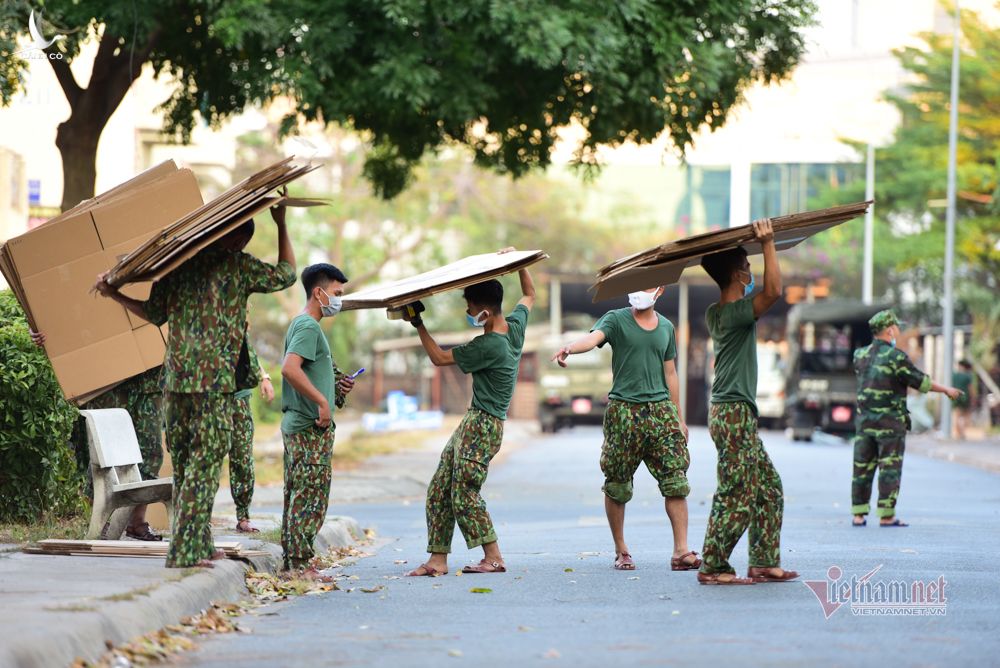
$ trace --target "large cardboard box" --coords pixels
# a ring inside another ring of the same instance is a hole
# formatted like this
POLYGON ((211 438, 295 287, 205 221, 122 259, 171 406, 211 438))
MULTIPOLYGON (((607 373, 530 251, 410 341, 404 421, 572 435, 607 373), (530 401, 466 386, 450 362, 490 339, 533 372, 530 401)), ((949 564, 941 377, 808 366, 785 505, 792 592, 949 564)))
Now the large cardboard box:
MULTIPOLYGON (((98 274, 116 265, 119 260, 181 217, 203 206, 202 196, 193 173, 168 161, 101 195, 82 203, 30 232, 10 240, 2 249, 4 273, 25 309, 33 326, 47 335, 46 350, 67 400, 81 402, 132 376, 162 364, 165 348, 165 332, 131 313, 113 301, 90 292, 98 274)), ((122 290, 127 295, 140 299, 148 297, 151 283, 135 283, 122 290)))

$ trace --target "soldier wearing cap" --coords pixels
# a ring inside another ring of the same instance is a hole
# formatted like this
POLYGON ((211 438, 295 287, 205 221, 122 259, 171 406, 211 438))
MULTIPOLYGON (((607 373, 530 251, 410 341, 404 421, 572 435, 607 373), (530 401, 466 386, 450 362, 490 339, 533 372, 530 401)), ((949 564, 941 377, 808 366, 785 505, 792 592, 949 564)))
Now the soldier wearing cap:
POLYGON ((879 472, 878 488, 879 494, 877 510, 882 527, 904 527, 908 525, 895 517, 895 506, 899 491, 906 432, 910 425, 906 404, 907 389, 912 388, 924 393, 931 391, 943 393, 954 399, 961 394, 960 390, 933 382, 928 375, 918 369, 904 352, 896 348, 896 340, 900 333, 900 322, 892 310, 882 310, 868 320, 874 337, 872 344, 854 351, 854 365, 858 383, 858 393, 852 489, 853 526, 865 526, 876 468, 879 472))

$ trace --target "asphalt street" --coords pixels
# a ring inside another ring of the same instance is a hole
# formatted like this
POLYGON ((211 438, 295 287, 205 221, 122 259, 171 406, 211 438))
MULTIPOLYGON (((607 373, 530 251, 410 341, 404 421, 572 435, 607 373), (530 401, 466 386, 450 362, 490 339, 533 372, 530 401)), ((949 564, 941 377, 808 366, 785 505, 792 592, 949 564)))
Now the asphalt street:
MULTIPOLYGON (((909 455, 905 462, 899 516, 913 525, 903 529, 850 527, 851 449, 842 443, 793 443, 777 432, 763 437, 785 484, 785 518, 782 539, 783 566, 803 573, 802 582, 741 587, 699 586, 693 573, 669 571, 670 531, 655 483, 643 466, 636 475, 635 495, 626 512, 626 536, 638 567, 632 574, 611 569, 614 552, 604 516, 599 464, 600 428, 575 428, 552 436, 528 438, 492 469, 485 491, 509 571, 502 575, 454 575, 463 564, 478 561, 481 551, 467 551, 457 531, 448 577, 398 578, 426 559, 422 498, 332 505, 329 514, 350 514, 379 533, 374 555, 347 569, 358 578, 341 584, 354 588, 265 606, 240 620, 250 633, 211 637, 175 661, 184 666, 446 666, 774 665, 915 666, 996 665, 1000 651, 1000 520, 1000 479, 998 475, 952 463, 909 455), (906 589, 944 581, 944 593, 930 610, 886 606, 877 598, 842 597, 843 605, 824 608, 813 589, 823 592, 834 576, 838 585, 882 566, 868 582, 883 587, 892 580, 906 589), (875 601, 874 611, 859 604, 875 601), (484 586, 490 593, 470 592, 484 586)), ((715 451, 705 429, 691 429, 690 545, 700 551, 715 482, 715 451)), ((746 539, 736 547, 732 561, 741 574, 747 566, 746 539)))

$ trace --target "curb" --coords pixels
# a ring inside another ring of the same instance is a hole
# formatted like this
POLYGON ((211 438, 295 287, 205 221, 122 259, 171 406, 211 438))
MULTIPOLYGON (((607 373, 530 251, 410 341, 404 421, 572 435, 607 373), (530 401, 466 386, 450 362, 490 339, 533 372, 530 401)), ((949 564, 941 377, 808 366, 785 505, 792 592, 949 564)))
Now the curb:
MULTIPOLYGON (((6 638, 0 647, 0 667, 25 668, 68 666, 77 658, 93 661, 101 657, 111 645, 119 645, 139 636, 179 622, 183 617, 198 614, 215 602, 240 600, 248 595, 244 578, 246 572, 252 568, 260 572, 275 573, 281 568, 281 548, 268 542, 261 547, 271 555, 250 559, 251 565, 230 559, 217 562, 214 569, 187 574, 181 571, 179 580, 164 582, 146 594, 122 601, 85 600, 85 604, 94 604, 98 609, 75 612, 72 624, 61 624, 17 634, 17 638, 6 638)), ((316 537, 315 544, 318 553, 333 547, 345 547, 353 544, 362 532, 357 522, 350 517, 333 517, 328 519, 316 537)))

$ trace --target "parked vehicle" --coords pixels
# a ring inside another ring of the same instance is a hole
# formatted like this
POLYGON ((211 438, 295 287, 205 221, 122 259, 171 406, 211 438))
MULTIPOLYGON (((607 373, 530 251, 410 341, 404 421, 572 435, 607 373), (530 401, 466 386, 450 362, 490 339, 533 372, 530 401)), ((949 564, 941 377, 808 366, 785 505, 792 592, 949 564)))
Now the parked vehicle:
POLYGON ((756 400, 760 426, 767 429, 778 429, 783 427, 786 410, 786 399, 784 365, 779 344, 772 342, 758 342, 757 348, 758 376, 756 400))
MULTIPOLYGON (((539 353, 546 365, 539 379, 540 391, 539 420, 542 431, 552 433, 564 427, 579 424, 601 424, 612 383, 611 358, 612 354, 609 345, 585 353, 572 356, 566 368, 548 362, 559 347, 543 348, 539 353)), ((562 337, 568 341, 577 338, 584 333, 568 333, 562 337)))
POLYGON ((814 430, 840 434, 853 434, 856 409, 856 380, 853 367, 853 354, 856 349, 868 345, 873 339, 868 323, 869 318, 886 306, 865 304, 855 301, 831 301, 808 304, 798 304, 789 311, 787 325, 789 357, 786 367, 787 419, 794 440, 811 440, 814 430))

